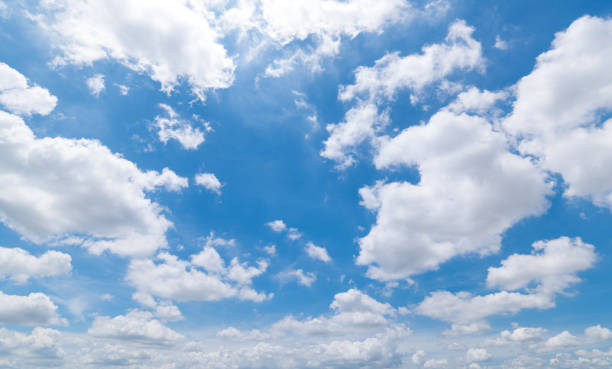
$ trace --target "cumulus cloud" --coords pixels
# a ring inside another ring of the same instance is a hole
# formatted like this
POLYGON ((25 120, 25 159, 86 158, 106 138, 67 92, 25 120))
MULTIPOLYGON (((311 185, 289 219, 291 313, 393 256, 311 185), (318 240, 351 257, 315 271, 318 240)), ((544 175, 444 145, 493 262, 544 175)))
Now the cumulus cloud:
POLYGON ((97 316, 88 330, 88 334, 93 336, 113 339, 118 340, 134 341, 146 344, 159 345, 172 345, 183 339, 182 335, 163 325, 160 321, 153 319, 153 315, 148 312, 134 310, 125 315, 119 315, 112 318, 104 316, 97 316))
POLYGON ((89 90, 92 95, 98 97, 105 89, 105 82, 104 75, 100 74, 96 74, 86 80, 86 83, 89 90))
POLYGON ((612 121, 601 121, 612 109, 612 76, 609 72, 609 61, 612 56, 612 45, 607 41, 612 35, 612 20, 586 16, 575 20, 565 31, 557 33, 550 50, 538 56, 536 65, 532 72, 520 80, 516 86, 516 98, 512 112, 503 123, 504 128, 519 139, 518 149, 523 153, 536 156, 543 168, 561 174, 568 186, 564 196, 589 198, 598 206, 612 207, 612 170, 608 164, 612 159, 612 121))
POLYGON ((181 144, 184 149, 191 150, 195 150, 198 146, 204 142, 205 138, 204 134, 198 127, 194 128, 189 121, 180 118, 180 117, 173 108, 165 104, 158 104, 165 112, 165 116, 157 115, 154 120, 154 126, 158 131, 158 138, 165 144, 171 139, 177 140, 181 144))
POLYGON ((288 227, 283 220, 275 220, 266 223, 266 227, 267 226, 273 231, 277 233, 282 233, 286 232, 288 238, 292 240, 297 240, 302 236, 298 229, 292 227, 288 227))
POLYGON ((12 113, 27 116, 34 113, 42 115, 48 115, 55 107, 57 103, 57 98, 50 94, 48 90, 37 85, 32 85, 24 75, 4 63, 0 62, 0 105, 12 113))
POLYGON ((56 241, 60 243, 79 243, 95 254, 107 250, 120 255, 147 255, 168 244, 164 234, 172 224, 162 213, 162 207, 146 197, 146 193, 162 187, 175 192, 187 186, 187 179, 178 176, 166 167, 161 173, 156 171, 142 171, 133 163, 112 152, 98 141, 89 139, 37 138, 22 118, 0 111, 0 152, 3 159, 0 165, 0 175, 3 185, 0 189, 0 221, 26 238, 37 243, 56 241))
POLYGON ((220 194, 222 185, 216 176, 212 173, 200 173, 195 175, 195 180, 196 184, 201 186, 217 194, 220 194))
POLYGON ((35 19, 51 40, 52 45, 61 52, 53 62, 57 65, 67 64, 88 65, 101 60, 112 59, 133 70, 149 74, 152 79, 160 83, 162 91, 169 92, 183 79, 188 82, 193 93, 203 101, 207 90, 228 87, 233 83, 234 63, 218 40, 221 36, 210 23, 214 16, 204 5, 185 0, 171 3, 156 0, 143 3, 137 0, 117 1, 90 0, 86 1, 60 0, 42 2, 34 15, 35 19))
POLYGON ((294 270, 288 270, 281 273, 277 276, 283 281, 295 280, 299 284, 304 286, 309 287, 316 281, 316 275, 311 272, 305 272, 301 269, 294 270))
MULTIPOLYGON (((594 246, 584 243, 578 238, 573 239, 563 237, 554 240, 537 242, 533 245, 536 253, 528 255, 512 255, 502 261, 502 267, 490 268, 487 280, 489 285, 513 289, 525 289, 527 293, 503 291, 477 296, 464 292, 453 293, 446 291, 437 291, 432 293, 417 306, 415 311, 420 314, 452 323, 451 333, 473 333, 489 327, 484 318, 493 315, 515 313, 523 309, 546 309, 554 307, 556 294, 562 292, 571 285, 581 281, 575 274, 591 267, 595 260, 594 246), (557 258, 560 252, 579 258, 575 263, 567 263, 557 258), (542 271, 534 271, 534 265, 541 265, 542 271), (523 264, 517 264, 517 260, 522 260, 523 264), (536 252, 540 250, 546 250, 541 254, 536 252), (528 288, 533 283, 535 288, 528 288)), ((513 335, 508 333, 508 338, 513 335)))
POLYGON ((380 182, 373 186, 360 189, 363 205, 377 213, 376 223, 365 237, 360 239, 360 252, 356 263, 368 266, 368 277, 383 280, 397 279, 437 268, 442 263, 457 255, 471 253, 488 254, 499 250, 502 233, 518 221, 529 216, 542 214, 549 206, 546 197, 551 191, 543 172, 536 168, 530 160, 511 153, 507 149, 506 138, 484 118, 442 110, 432 116, 427 124, 409 127, 393 138, 385 139, 375 159, 376 166, 381 169, 397 166, 418 166, 421 181, 417 184, 406 182, 380 182))
POLYGON ((10 330, 4 328, 0 328, 0 352, 16 360, 9 365, 13 366, 27 364, 39 365, 43 362, 57 365, 57 362, 63 358, 65 353, 58 341, 61 337, 61 333, 56 330, 47 328, 35 327, 29 334, 10 330))
POLYGON ((279 77, 292 70, 296 64, 302 64, 309 67, 314 71, 320 70, 322 59, 338 55, 342 37, 353 38, 362 33, 380 33, 388 26, 395 23, 406 23, 411 21, 417 13, 408 1, 400 0, 386 0, 382 1, 360 0, 339 1, 335 0, 300 0, 289 3, 277 0, 264 0, 260 2, 261 14, 255 14, 255 19, 259 18, 259 31, 277 44, 286 45, 294 41, 302 41, 312 37, 314 46, 309 48, 297 48, 287 56, 276 60, 265 70, 265 75, 271 77, 279 77))
POLYGON ((310 257, 314 259, 317 259, 326 263, 330 263, 331 259, 326 249, 323 247, 318 246, 311 242, 307 242, 305 250, 310 257))
POLYGON ((525 342, 541 340, 543 336, 546 332, 546 329, 538 327, 520 327, 516 326, 512 331, 506 330, 502 331, 499 337, 494 342, 499 345, 509 344, 514 343, 523 343, 525 342))
POLYGON ((492 357, 491 353, 490 355, 487 350, 483 348, 471 348, 467 350, 466 355, 466 360, 471 363, 474 362, 481 362, 490 360, 492 357))
POLYGON ((487 283, 488 287, 496 287, 509 290, 515 290, 527 287, 530 283, 535 282, 537 286, 536 292, 548 294, 562 291, 572 284, 581 281, 575 274, 579 271, 585 270, 593 266, 596 260, 596 256, 593 245, 587 244, 578 238, 574 239, 563 237, 557 239, 548 241, 538 241, 533 244, 533 253, 528 255, 514 254, 503 260, 501 267, 492 267, 488 268, 487 283))
MULTIPOLYGON (((351 289, 345 292, 337 293, 330 305, 331 315, 324 315, 302 319, 297 319, 292 316, 288 316, 270 325, 266 331, 255 330, 248 332, 243 332, 232 327, 219 332, 218 334, 240 340, 267 339, 273 337, 281 337, 292 335, 322 337, 351 335, 357 333, 383 332, 393 324, 397 324, 391 319, 397 315, 397 310, 387 303, 382 303, 378 301, 357 289, 351 289)), ((407 329, 401 323, 398 327, 409 333, 407 329)))
POLYGON ((0 290, 0 322, 5 324, 38 325, 59 324, 63 321, 57 316, 57 307, 48 296, 42 293, 31 293, 26 296, 4 294, 0 290))
POLYGON ((174 255, 163 253, 158 254, 155 260, 147 259, 133 260, 128 267, 127 281, 136 288, 140 294, 139 299, 146 301, 148 296, 182 301, 217 301, 222 299, 233 298, 260 302, 270 298, 274 295, 257 292, 251 287, 252 279, 264 273, 268 266, 267 262, 260 259, 255 267, 240 262, 234 257, 228 266, 212 246, 205 246, 201 252, 191 256, 191 261, 181 260, 174 255))
POLYGON ((37 257, 20 248, 10 248, 0 247, 0 277, 7 277, 18 283, 23 283, 27 282, 29 278, 37 278, 61 275, 69 273, 72 269, 71 256, 65 253, 54 251, 49 251, 37 257))
POLYGON ((346 168, 355 162, 355 152, 360 145, 369 141, 375 145, 378 132, 389 122, 386 114, 380 113, 378 107, 383 101, 392 99, 398 90, 407 89, 417 96, 426 86, 444 80, 453 72, 459 70, 467 71, 483 68, 484 62, 480 43, 472 38, 473 29, 463 21, 458 21, 451 25, 444 43, 425 46, 420 54, 413 54, 402 57, 397 53, 391 53, 376 61, 373 67, 359 67, 355 72, 355 84, 340 87, 339 99, 347 101, 356 99, 360 102, 346 113, 344 122, 326 126, 330 136, 324 143, 325 147, 321 152, 322 156, 337 162, 339 168, 346 168))

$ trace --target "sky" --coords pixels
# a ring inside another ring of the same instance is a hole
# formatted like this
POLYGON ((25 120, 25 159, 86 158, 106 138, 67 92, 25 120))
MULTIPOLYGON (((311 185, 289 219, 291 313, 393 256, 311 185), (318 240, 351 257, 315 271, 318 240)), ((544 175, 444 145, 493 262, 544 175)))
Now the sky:
POLYGON ((609 1, 343 0, 0 0, 0 368, 490 368, 612 368, 612 226, 612 5, 609 1))

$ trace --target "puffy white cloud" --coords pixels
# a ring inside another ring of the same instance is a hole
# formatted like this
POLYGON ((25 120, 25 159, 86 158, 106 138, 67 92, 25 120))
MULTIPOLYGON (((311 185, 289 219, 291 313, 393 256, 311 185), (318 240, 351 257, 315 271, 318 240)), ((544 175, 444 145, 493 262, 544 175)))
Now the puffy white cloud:
POLYGON ((61 336, 60 332, 56 330, 47 328, 37 327, 28 334, 0 328, 0 352, 5 356, 9 356, 16 359, 11 366, 15 367, 30 363, 37 365, 41 364, 40 360, 51 360, 55 364, 57 359, 62 359, 64 355, 64 351, 61 347, 58 341, 61 336))
POLYGON ((518 221, 526 217, 543 213, 549 207, 546 197, 551 191, 544 175, 530 160, 508 152, 506 140, 503 134, 494 130, 491 124, 483 118, 463 114, 457 115, 444 109, 432 116, 427 124, 409 127, 396 136, 383 142, 374 162, 379 169, 401 165, 416 166, 421 174, 419 184, 404 182, 378 183, 374 186, 361 188, 360 193, 365 207, 377 212, 376 223, 365 237, 360 239, 360 252, 356 263, 369 266, 368 276, 382 280, 398 279, 437 268, 440 264, 457 255, 475 252, 482 254, 496 252, 499 248, 502 233, 518 221))
POLYGON ((49 251, 37 257, 20 248, 10 248, 0 247, 0 277, 8 277, 18 283, 23 283, 27 282, 29 278, 35 278, 55 276, 69 273, 72 269, 71 256, 61 252, 53 251, 49 251))
POLYGON ((522 153, 537 156, 542 167, 561 174, 568 185, 565 195, 588 198, 600 206, 612 207, 612 169, 607 165, 612 159, 612 121, 601 121, 612 109, 612 77, 609 72, 609 61, 612 56, 612 45, 607 41, 612 35, 612 20, 586 16, 575 20, 565 31, 557 33, 550 50, 538 56, 536 65, 532 72, 517 83, 516 96, 512 112, 503 123, 504 128, 519 139, 519 149, 522 153))
POLYGON ((105 90, 105 82, 104 75, 100 74, 97 74, 85 80, 91 94, 97 97, 99 96, 101 92, 105 90))
POLYGON ((466 355, 466 360, 471 363, 474 362, 481 362, 491 360, 492 356, 486 349, 482 348, 471 348, 467 350, 466 355))
POLYGON ((544 343, 543 348, 545 350, 552 350, 565 347, 570 347, 578 345, 580 342, 578 338, 567 331, 563 331, 563 332, 557 335, 550 338, 544 343))
POLYGON ((290 270, 282 272, 277 276, 281 279, 285 281, 290 280, 296 280, 299 284, 304 286, 309 287, 316 281, 316 275, 311 272, 305 272, 301 269, 294 270, 290 270))
POLYGON ((223 46, 218 40, 221 36, 210 23, 214 15, 204 4, 186 0, 169 3, 161 0, 143 2, 135 0, 124 1, 114 0, 110 1, 94 0, 81 1, 69 0, 42 1, 34 16, 38 23, 51 39, 53 45, 62 52, 55 60, 55 64, 87 65, 99 60, 112 59, 135 71, 146 72, 154 80, 160 82, 162 91, 169 92, 184 78, 189 84, 193 93, 203 100, 206 91, 210 89, 225 88, 232 85, 234 64, 223 46))
POLYGON ((595 325, 597 326, 592 326, 585 329, 585 335, 589 340, 594 341, 602 341, 612 339, 612 332, 610 329, 601 327, 601 325, 595 325))
POLYGON ((266 224, 269 228, 275 232, 280 233, 286 230, 288 228, 287 227, 283 220, 275 220, 267 223, 266 224))
MULTIPOLYGON (((457 114, 464 113, 475 113, 479 115, 485 115, 491 113, 492 109, 497 102, 508 98, 508 93, 505 91, 496 91, 480 90, 475 87, 471 87, 465 91, 460 93, 452 103, 445 108, 457 114)), ((501 111, 493 109, 494 113, 500 114, 501 111)))
POLYGON ((526 294, 503 291, 481 296, 475 296, 466 292, 453 293, 446 291, 437 291, 432 293, 421 302, 415 310, 417 313, 437 319, 449 322, 453 324, 451 333, 474 333, 489 328, 487 324, 483 323, 483 319, 491 315, 515 313, 523 309, 530 308, 544 309, 553 307, 554 303, 548 296, 537 294, 526 294))
POLYGON ((180 334, 165 326, 159 321, 153 318, 152 313, 134 310, 125 315, 120 315, 113 318, 102 316, 96 317, 87 333, 93 336, 113 339, 140 342, 140 343, 158 345, 170 345, 175 344, 184 337, 180 334))
POLYGON ((260 4, 261 14, 257 14, 259 31, 279 45, 286 45, 294 41, 305 40, 311 36, 315 46, 306 50, 299 48, 288 56, 276 60, 265 70, 265 75, 271 77, 279 77, 293 69, 294 65, 300 63, 308 66, 314 71, 320 70, 322 59, 328 57, 332 57, 338 54, 342 37, 355 38, 359 33, 370 32, 380 33, 389 25, 400 22, 405 23, 410 22, 417 13, 408 1, 402 0, 386 0, 382 1, 364 0, 350 0, 346 1, 328 0, 297 0, 290 3, 280 0, 262 0, 260 4))
POLYGON ((273 232, 280 233, 286 232, 289 239, 294 240, 301 238, 301 234, 297 228, 288 227, 283 220, 276 220, 265 223, 265 225, 269 227, 273 232))
POLYGON ((496 35, 494 46, 496 49, 503 50, 508 50, 509 46, 507 41, 503 40, 499 35, 496 35))
MULTIPOLYGON (((220 335, 231 337, 237 340, 260 339, 275 337, 283 337, 291 334, 295 335, 316 337, 327 336, 341 336, 348 335, 353 337, 361 333, 383 332, 392 326, 391 318, 396 316, 397 310, 387 303, 382 303, 356 289, 350 290, 336 294, 333 301, 330 305, 331 315, 324 315, 302 319, 297 319, 292 316, 288 316, 272 324, 266 331, 254 330, 247 332, 243 332, 231 327, 218 333, 220 335)), ((400 324, 395 324, 407 334, 408 330, 400 324)))
POLYGON ((262 340, 267 339, 271 336, 267 333, 265 333, 255 329, 248 332, 243 332, 233 327, 228 327, 216 333, 218 337, 226 338, 239 341, 245 341, 262 340))
POLYGON ((34 113, 44 115, 49 114, 55 107, 57 103, 57 98, 50 94, 48 90, 36 85, 31 85, 26 77, 16 70, 4 63, 0 62, 0 105, 4 106, 7 110, 13 113, 23 115, 30 115, 34 113))
POLYGON ((540 340, 546 332, 546 329, 538 327, 520 327, 516 326, 512 331, 506 330, 502 331, 499 338, 495 340, 495 343, 500 345, 512 343, 520 343, 532 341, 540 340))
POLYGON ((0 291, 0 322, 7 324, 36 325, 59 324, 63 322, 57 316, 57 307, 48 296, 42 293, 31 293, 27 296, 13 295, 7 295, 0 291))
POLYGON ((537 291, 548 294, 562 291, 570 285, 581 281, 575 274, 580 271, 590 268, 595 263, 596 257, 593 245, 584 243, 579 238, 571 239, 567 237, 562 237, 557 239, 548 241, 538 241, 533 244, 533 253, 529 255, 514 254, 503 260, 501 267, 492 267, 488 268, 487 283, 488 287, 497 287, 509 290, 515 290, 526 287, 533 282, 538 283, 537 291))
POLYGON ((260 259, 256 267, 241 263, 235 257, 227 267, 214 248, 207 246, 201 252, 191 257, 191 262, 178 259, 176 256, 166 253, 158 254, 156 260, 146 259, 133 260, 130 264, 126 278, 128 282, 136 288, 140 294, 139 299, 147 302, 147 296, 153 296, 181 301, 215 301, 228 298, 235 298, 260 302, 272 297, 272 294, 258 293, 251 287, 252 279, 262 274, 267 269, 268 263, 260 259), (197 267, 205 267, 206 272, 197 267))
POLYGON ((222 185, 216 176, 212 173, 200 173, 195 175, 195 180, 196 184, 202 186, 207 189, 220 195, 222 185))
POLYGON ((356 289, 350 289, 348 291, 336 294, 330 308, 339 313, 356 312, 369 312, 382 315, 393 315, 397 312, 389 303, 381 303, 371 297, 356 289))
POLYGON ((296 39, 304 40, 311 35, 346 35, 354 37, 363 32, 379 32, 389 23, 401 21, 406 21, 407 12, 410 8, 410 4, 402 0, 386 0, 382 1, 360 0, 339 1, 335 0, 299 0, 289 3, 279 0, 262 0, 261 4, 263 17, 266 23, 266 32, 273 38, 284 44, 296 39))
POLYGON ((318 246, 311 242, 307 242, 305 250, 307 253, 311 258, 320 260, 326 263, 330 263, 331 259, 326 249, 323 247, 318 246))
POLYGON ((474 30, 463 21, 458 21, 450 26, 445 43, 435 44, 424 47, 421 53, 402 57, 397 53, 388 54, 375 62, 373 67, 359 67, 355 72, 355 84, 341 87, 339 95, 340 100, 352 100, 359 97, 359 103, 347 112, 344 122, 326 126, 331 136, 324 142, 325 148, 320 152, 323 157, 336 161, 339 168, 346 168, 355 162, 354 153, 361 144, 369 142, 376 146, 378 133, 388 122, 387 114, 379 113, 378 105, 382 101, 392 99, 399 89, 409 89, 414 94, 418 94, 427 86, 444 79, 453 72, 459 70, 472 70, 482 68, 484 64, 480 43, 471 37, 474 30))
MULTIPOLYGON (((555 295, 564 291, 567 287, 580 281, 575 273, 592 267, 595 257, 593 246, 582 242, 579 238, 573 239, 563 237, 550 241, 541 241, 534 243, 535 250, 545 250, 543 254, 519 255, 514 254, 502 261, 502 267, 490 268, 487 280, 489 285, 513 289, 527 288, 528 293, 502 291, 476 297, 466 292, 453 293, 446 291, 434 291, 416 307, 415 311, 420 314, 452 323, 451 333, 471 333, 488 328, 484 318, 492 315, 513 313, 530 308, 545 309, 553 307, 555 295), (576 263, 565 263, 566 256, 558 258, 559 253, 566 253, 572 258, 579 258, 576 263), (542 271, 534 271, 539 265, 542 271), (532 283, 536 284, 534 288, 528 288, 532 283)), ((507 332, 503 338, 510 338, 514 335, 507 332)))
POLYGON ((205 139, 204 133, 198 128, 194 128, 187 120, 181 119, 179 115, 169 106, 165 104, 158 104, 166 112, 166 116, 156 116, 154 120, 154 125, 158 132, 159 139, 165 144, 171 139, 176 139, 186 150, 195 150, 205 139))
POLYGON ((389 124, 389 120, 388 115, 384 113, 379 113, 378 108, 375 103, 361 103, 347 111, 344 122, 333 124, 328 124, 326 128, 330 135, 324 143, 325 147, 321 152, 321 156, 333 160, 337 163, 337 168, 342 169, 346 168, 356 163, 355 156, 360 145, 369 140, 374 140, 380 131, 389 124))
POLYGON ((374 67, 359 67, 355 73, 355 83, 341 88, 339 96, 341 100, 351 100, 364 93, 368 98, 393 98, 396 92, 401 89, 409 89, 417 93, 426 86, 443 79, 456 70, 468 71, 484 67, 481 44, 471 37, 475 29, 467 25, 464 21, 460 20, 452 24, 449 28, 445 43, 434 44, 423 47, 421 54, 413 54, 403 57, 396 53, 388 54, 376 61, 374 67))
POLYGON ((162 213, 162 207, 146 197, 146 193, 162 187, 175 192, 187 186, 187 181, 166 168, 161 173, 154 171, 143 172, 133 163, 112 152, 98 141, 89 139, 37 138, 21 118, 0 111, 0 155, 3 159, 0 163, 0 179, 3 185, 0 189, 0 220, 29 240, 40 243, 56 240, 61 243, 80 243, 94 253, 100 253, 106 250, 122 255, 147 255, 168 244, 164 234, 171 224, 162 213))
POLYGON ((183 320, 184 318, 181 312, 177 306, 168 301, 164 301, 157 305, 155 312, 155 316, 165 321, 170 321, 168 322, 183 320))

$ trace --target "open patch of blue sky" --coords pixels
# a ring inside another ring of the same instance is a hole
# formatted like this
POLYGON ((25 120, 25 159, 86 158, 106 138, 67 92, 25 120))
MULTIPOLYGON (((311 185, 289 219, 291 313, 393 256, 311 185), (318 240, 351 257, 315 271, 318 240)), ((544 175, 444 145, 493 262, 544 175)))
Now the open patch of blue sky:
POLYGON ((606 368, 612 366, 611 271, 612 212, 612 74, 608 65, 612 54, 612 8, 608 2, 491 2, 440 0, 194 1, 0 0, 0 367, 125 368, 606 368))

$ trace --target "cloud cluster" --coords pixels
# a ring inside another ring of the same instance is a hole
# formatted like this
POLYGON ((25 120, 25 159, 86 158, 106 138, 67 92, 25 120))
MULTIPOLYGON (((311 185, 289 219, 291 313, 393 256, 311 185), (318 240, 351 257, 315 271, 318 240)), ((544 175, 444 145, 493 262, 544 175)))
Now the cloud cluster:
MULTIPOLYGON (((582 242, 579 238, 573 239, 564 237, 553 240, 533 243, 534 253, 526 255, 512 255, 502 261, 502 266, 488 269, 487 284, 491 287, 497 287, 513 290, 524 289, 525 293, 504 290, 484 295, 475 296, 466 292, 453 293, 446 291, 435 291, 416 307, 415 311, 420 314, 452 323, 452 330, 448 333, 473 333, 488 328, 488 324, 484 319, 491 315, 515 313, 523 309, 545 309, 554 307, 555 295, 563 292, 570 286, 580 281, 576 274, 593 266, 596 260, 596 256, 593 246, 582 242)), ((519 336, 532 332, 519 332, 503 334, 507 339, 520 341, 519 336)))
POLYGON ((56 251, 48 251, 37 257, 20 248, 10 248, 0 247, 0 277, 7 277, 18 283, 23 283, 27 282, 29 278, 37 278, 61 275, 70 272, 72 268, 71 259, 71 255, 56 251))
POLYGON ((265 272, 268 266, 268 262, 260 259, 255 266, 250 266, 234 257, 228 265, 221 257, 214 247, 206 245, 200 253, 191 255, 191 261, 181 260, 176 256, 165 252, 158 254, 156 259, 142 259, 132 260, 128 268, 126 279, 139 292, 139 300, 151 301, 155 297, 183 302, 188 301, 217 301, 223 299, 234 298, 259 302, 270 298, 274 295, 255 291, 252 287, 252 280, 265 272))

